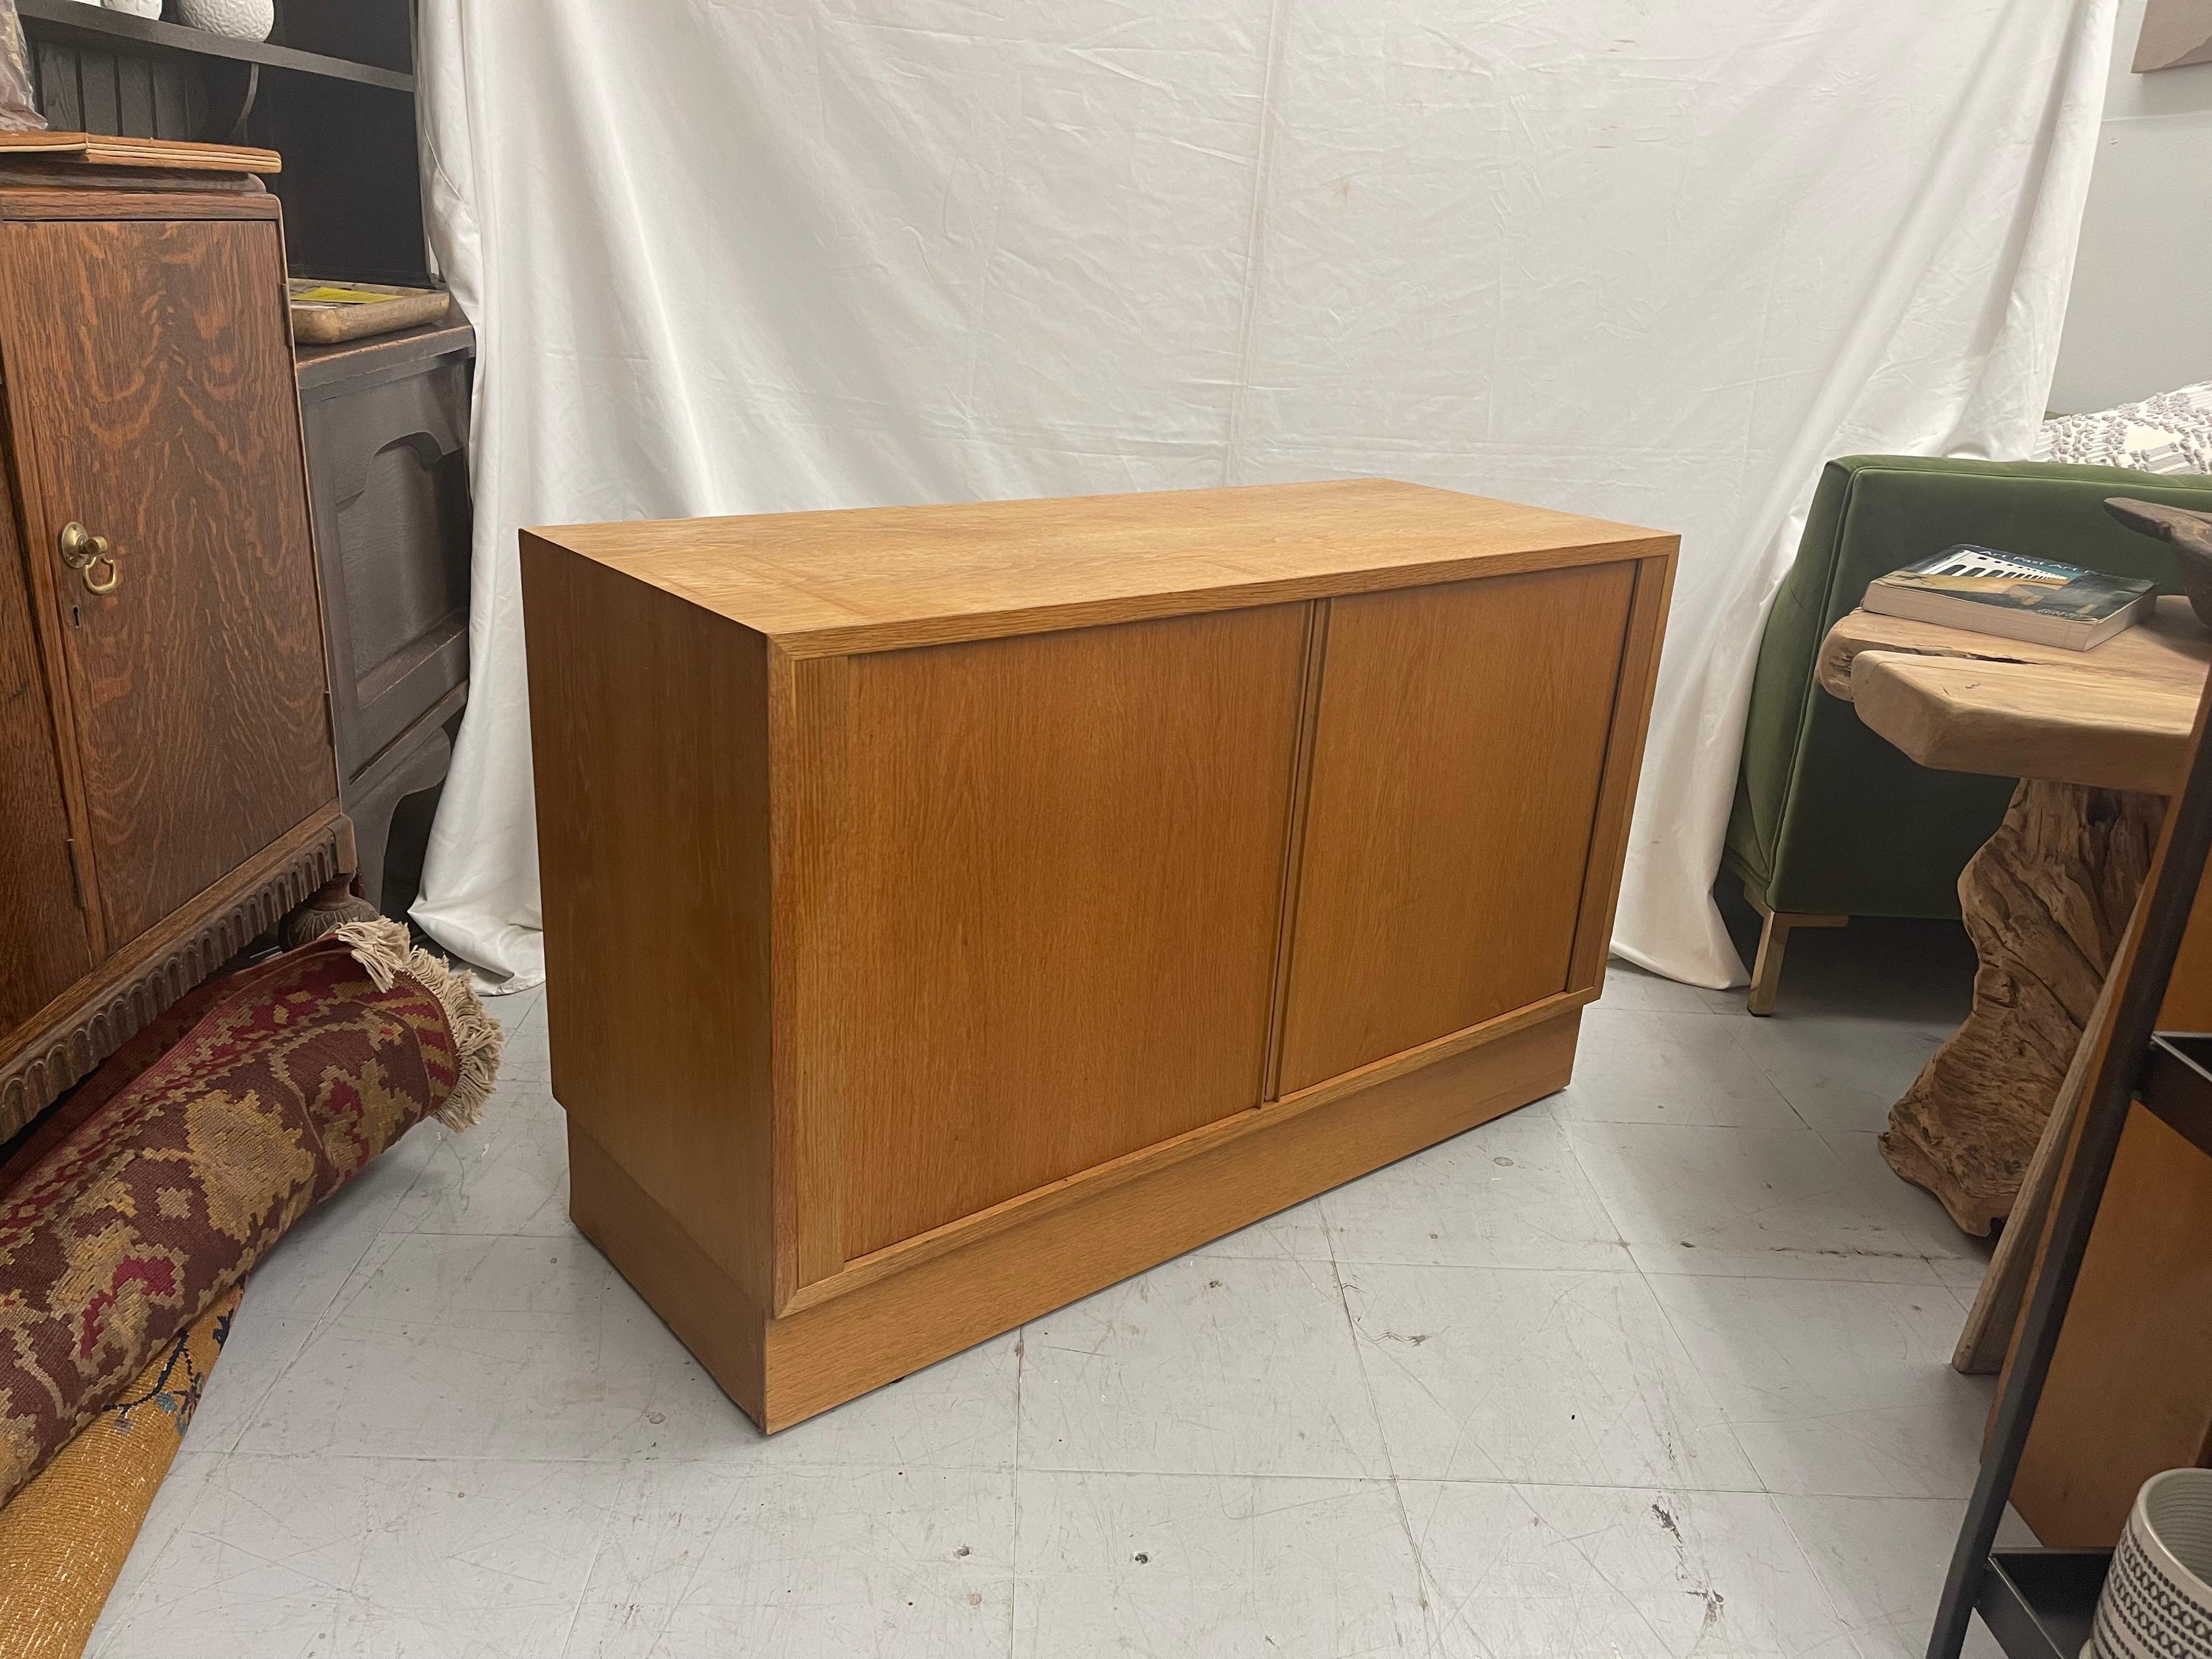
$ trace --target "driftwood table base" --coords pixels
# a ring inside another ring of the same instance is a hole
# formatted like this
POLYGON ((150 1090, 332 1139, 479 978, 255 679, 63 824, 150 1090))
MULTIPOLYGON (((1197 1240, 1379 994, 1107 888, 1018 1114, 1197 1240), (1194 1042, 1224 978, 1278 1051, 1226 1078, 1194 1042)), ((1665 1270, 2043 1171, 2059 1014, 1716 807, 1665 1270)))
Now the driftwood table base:
POLYGON ((1898 1174, 1934 1193, 1963 1230, 1984 1237, 2010 1212, 2146 875, 2166 805, 2161 795, 2031 780, 2018 785, 2002 825, 1962 872, 1959 886, 1963 919, 1978 956, 1972 1012, 1893 1108, 1880 1146, 1898 1174))

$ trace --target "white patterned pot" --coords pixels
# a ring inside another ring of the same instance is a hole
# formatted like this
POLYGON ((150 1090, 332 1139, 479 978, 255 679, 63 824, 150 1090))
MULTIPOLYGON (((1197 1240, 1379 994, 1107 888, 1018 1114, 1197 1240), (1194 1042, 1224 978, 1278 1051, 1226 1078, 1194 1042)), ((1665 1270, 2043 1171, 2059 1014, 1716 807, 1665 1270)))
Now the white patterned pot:
POLYGON ((2212 1659, 2212 1469, 2169 1469, 2145 1482, 2131 1510, 2098 1604, 2092 1638, 2081 1659, 2212 1659))
POLYGON ((274 0, 179 0, 179 15, 185 25, 232 38, 256 41, 265 40, 274 28, 274 0))
POLYGON ((105 8, 143 18, 159 18, 162 9, 162 0, 103 0, 105 8))

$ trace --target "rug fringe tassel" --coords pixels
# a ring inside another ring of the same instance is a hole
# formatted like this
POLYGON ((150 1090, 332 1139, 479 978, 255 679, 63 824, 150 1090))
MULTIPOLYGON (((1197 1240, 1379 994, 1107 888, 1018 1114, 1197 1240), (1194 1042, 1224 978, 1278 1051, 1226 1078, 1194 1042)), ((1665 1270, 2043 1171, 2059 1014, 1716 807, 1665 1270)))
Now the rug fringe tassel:
POLYGON ((410 970, 415 952, 406 925, 380 916, 374 920, 346 923, 335 929, 331 935, 345 945, 366 970, 378 992, 389 990, 398 973, 410 970))
POLYGON ((473 1127, 495 1086, 503 1045, 503 1029, 485 1010, 466 975, 427 951, 414 948, 404 924, 380 918, 342 926, 331 935, 347 946, 380 991, 388 989, 398 975, 404 972, 437 997, 447 1017, 458 1054, 459 1077, 454 1088, 435 1116, 455 1131, 473 1127))

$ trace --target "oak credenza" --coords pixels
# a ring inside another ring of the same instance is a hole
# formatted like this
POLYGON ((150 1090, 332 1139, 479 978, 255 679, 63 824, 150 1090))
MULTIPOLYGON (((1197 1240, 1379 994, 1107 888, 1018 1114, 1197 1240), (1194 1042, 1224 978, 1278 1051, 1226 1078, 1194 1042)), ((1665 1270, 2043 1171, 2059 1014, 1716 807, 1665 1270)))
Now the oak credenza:
POLYGON ((555 1092, 568 1114, 574 1217, 752 1418, 775 1430, 1565 1085, 1583 1006, 1600 987, 1676 549, 1674 536, 1386 480, 568 528, 524 533, 524 577, 555 1092))

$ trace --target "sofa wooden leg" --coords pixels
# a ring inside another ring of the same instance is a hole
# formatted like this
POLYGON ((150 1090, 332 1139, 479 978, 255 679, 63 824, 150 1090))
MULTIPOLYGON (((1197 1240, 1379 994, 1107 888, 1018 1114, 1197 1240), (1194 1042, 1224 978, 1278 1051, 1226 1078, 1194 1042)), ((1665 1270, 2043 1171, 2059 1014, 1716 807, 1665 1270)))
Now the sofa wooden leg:
POLYGON ((1761 932, 1747 1006, 1751 1015, 1763 1017, 1772 1013, 1790 931, 1802 927, 1835 927, 1848 925, 1849 915, 1776 912, 1747 883, 1745 896, 1762 918, 1761 932))

